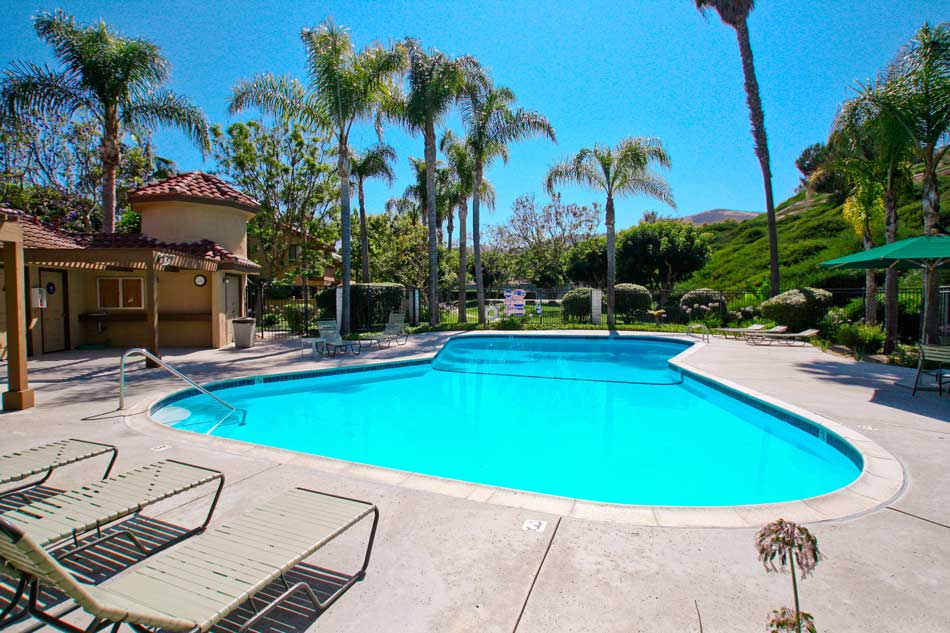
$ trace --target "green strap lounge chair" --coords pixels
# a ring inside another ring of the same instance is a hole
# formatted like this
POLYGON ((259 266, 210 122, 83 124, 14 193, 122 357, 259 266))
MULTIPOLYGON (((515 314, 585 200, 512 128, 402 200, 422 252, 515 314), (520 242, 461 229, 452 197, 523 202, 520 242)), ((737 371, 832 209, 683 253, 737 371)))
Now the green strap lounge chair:
POLYGON ((938 389, 938 395, 942 395, 943 390, 944 378, 950 378, 950 346, 925 344, 918 344, 919 358, 917 372, 915 376, 914 386, 912 391, 912 395, 916 395, 921 374, 934 376, 936 380, 938 389), (925 369, 926 364, 936 365, 936 369, 925 369))
POLYGON ((44 483, 49 479, 55 469, 99 456, 111 453, 111 457, 102 479, 108 478, 118 454, 116 446, 76 439, 67 439, 0 456, 0 486, 20 481, 38 475, 42 475, 41 479, 16 486, 0 493, 0 499, 44 483))
POLYGON ((359 340, 351 341, 346 341, 340 336, 338 326, 336 320, 321 320, 317 322, 320 338, 324 339, 324 349, 328 355, 335 356, 340 351, 344 352, 348 349, 357 355, 361 352, 362 345, 359 340))
POLYGON ((238 631, 245 632, 293 595, 303 594, 320 610, 326 609, 354 584, 364 578, 372 550, 379 516, 375 505, 362 501, 296 488, 239 517, 139 565, 123 575, 97 586, 80 582, 37 543, 30 533, 0 518, 0 566, 14 569, 29 580, 28 612, 37 620, 69 633, 92 633, 111 626, 114 632, 124 622, 140 633, 156 628, 171 631, 205 632, 248 600, 255 613, 238 631), (320 600, 306 583, 288 584, 284 574, 371 513, 374 517, 362 567, 325 600, 320 600), (37 603, 40 585, 58 588, 94 618, 84 630, 42 609, 37 603), (283 581, 284 593, 267 603, 254 597, 274 581, 283 581))
MULTIPOLYGON (((205 530, 215 510, 224 482, 222 472, 172 460, 164 460, 123 473, 107 479, 37 501, 0 514, 0 520, 30 534, 37 546, 51 551, 51 556, 63 560, 108 541, 123 538, 145 556, 150 556, 182 540, 205 530), (148 506, 214 481, 218 483, 210 508, 202 524, 148 550, 130 530, 115 530, 103 536, 102 529, 113 523, 138 513, 148 506), (80 545, 80 537, 94 531, 98 537, 80 545)), ((26 587, 27 579, 17 574, 11 577, 19 581, 13 598, 0 613, 0 626, 8 619, 14 619, 20 615, 8 617, 19 602, 26 587)), ((0 577, 5 570, 0 565, 0 577)))

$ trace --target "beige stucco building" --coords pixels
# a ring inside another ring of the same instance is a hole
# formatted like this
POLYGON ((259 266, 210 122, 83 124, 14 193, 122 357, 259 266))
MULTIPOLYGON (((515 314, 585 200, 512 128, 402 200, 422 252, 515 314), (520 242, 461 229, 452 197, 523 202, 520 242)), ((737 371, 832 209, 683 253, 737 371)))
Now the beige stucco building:
MULTIPOLYGON (((141 188, 130 195, 133 210, 142 214, 141 235, 71 233, 12 209, 0 209, 0 214, 16 215, 22 231, 26 282, 27 351, 34 355, 92 346, 145 347, 157 352, 161 346, 220 348, 232 341, 230 319, 245 315, 247 275, 258 274, 259 266, 247 258, 247 224, 259 207, 257 202, 213 175, 190 171, 141 188)), ((6 312, 0 304, 0 345, 6 348, 6 312)))

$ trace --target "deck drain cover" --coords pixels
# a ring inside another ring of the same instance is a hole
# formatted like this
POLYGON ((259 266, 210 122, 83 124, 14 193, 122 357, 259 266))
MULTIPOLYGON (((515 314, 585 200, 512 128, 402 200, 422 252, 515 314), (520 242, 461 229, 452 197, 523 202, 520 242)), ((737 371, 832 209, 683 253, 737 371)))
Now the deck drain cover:
POLYGON ((525 520, 522 526, 522 531, 533 531, 539 533, 543 533, 548 522, 541 520, 528 519, 530 520, 525 520))
POLYGON ((151 448, 151 451, 155 452, 159 452, 164 451, 170 448, 170 446, 166 444, 161 444, 151 448))

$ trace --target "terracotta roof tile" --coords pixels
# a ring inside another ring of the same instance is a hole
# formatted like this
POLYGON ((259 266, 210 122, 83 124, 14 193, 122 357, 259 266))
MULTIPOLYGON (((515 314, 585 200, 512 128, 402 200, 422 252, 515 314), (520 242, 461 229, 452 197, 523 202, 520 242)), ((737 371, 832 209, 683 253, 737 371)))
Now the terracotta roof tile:
POLYGON ((201 200, 232 205, 250 211, 256 211, 260 205, 255 199, 233 187, 217 176, 198 171, 192 171, 179 174, 157 182, 148 184, 130 193, 129 198, 132 202, 153 200, 172 199, 186 199, 201 200))

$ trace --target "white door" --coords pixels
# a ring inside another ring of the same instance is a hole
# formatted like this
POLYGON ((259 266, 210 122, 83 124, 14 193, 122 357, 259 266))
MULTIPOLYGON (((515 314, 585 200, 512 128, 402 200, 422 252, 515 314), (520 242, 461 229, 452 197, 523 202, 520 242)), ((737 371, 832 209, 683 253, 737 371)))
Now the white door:
POLYGON ((41 309, 42 352, 47 353, 61 351, 67 348, 66 333, 66 308, 65 275, 63 271, 41 270, 40 275, 40 286, 45 290, 47 298, 47 307, 41 309))
POLYGON ((228 332, 228 342, 233 341, 233 326, 231 319, 241 317, 241 277, 238 275, 225 274, 225 300, 226 316, 228 332))

